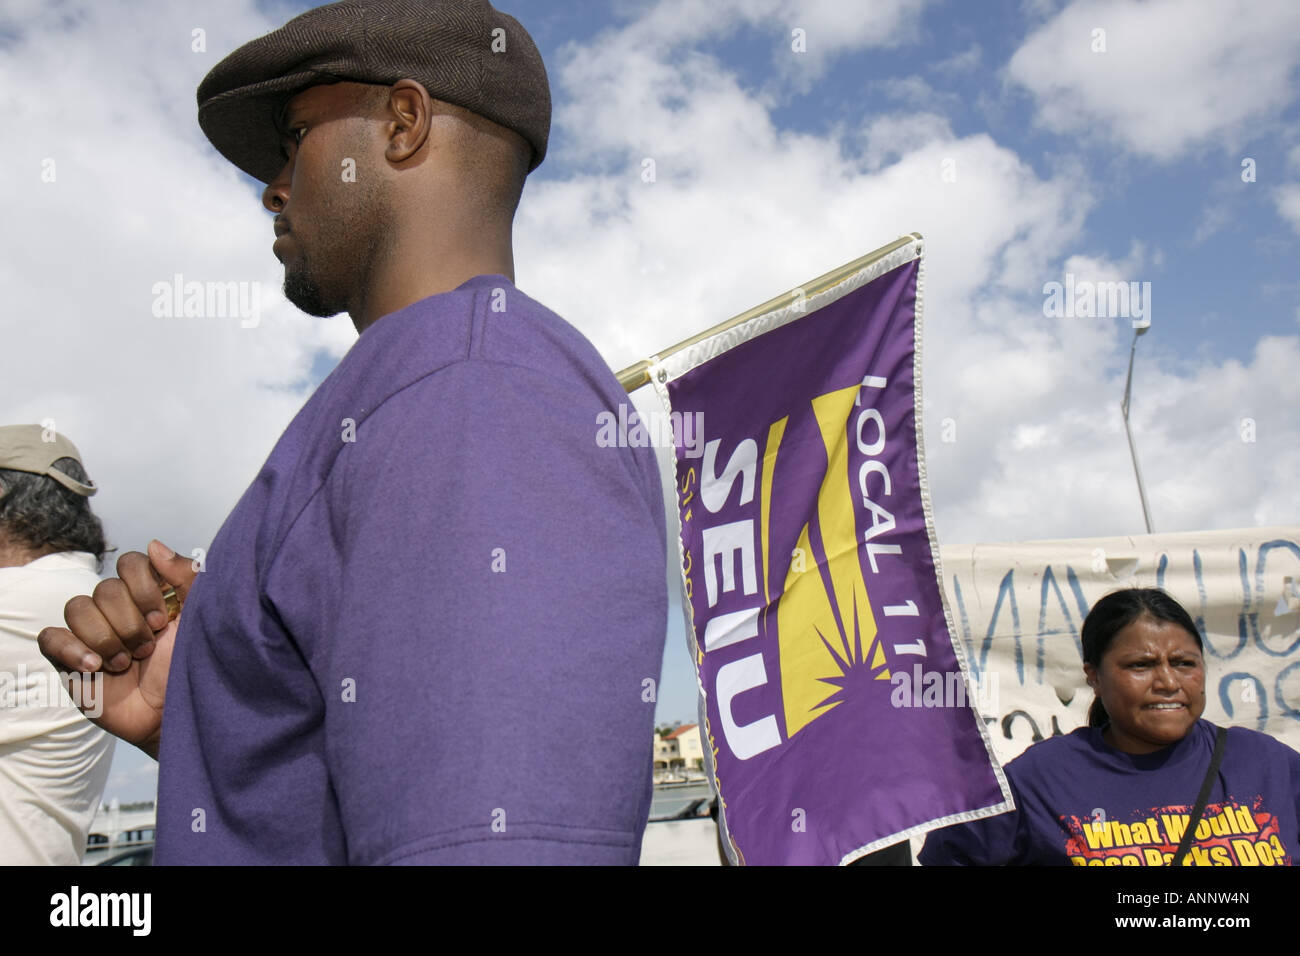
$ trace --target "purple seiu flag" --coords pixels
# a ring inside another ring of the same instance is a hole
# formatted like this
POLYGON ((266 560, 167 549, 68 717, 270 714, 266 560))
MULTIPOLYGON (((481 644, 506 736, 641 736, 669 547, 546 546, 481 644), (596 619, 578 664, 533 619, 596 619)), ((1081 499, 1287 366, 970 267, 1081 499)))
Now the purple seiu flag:
POLYGON ((752 864, 839 864, 944 825, 1010 810, 1011 795, 975 709, 943 598, 918 425, 921 241, 915 234, 863 258, 842 282, 806 298, 798 291, 790 302, 652 363, 649 373, 672 418, 696 422, 703 434, 675 449, 688 639, 700 682, 700 721, 707 737, 707 766, 721 801, 724 845, 733 862, 752 864))

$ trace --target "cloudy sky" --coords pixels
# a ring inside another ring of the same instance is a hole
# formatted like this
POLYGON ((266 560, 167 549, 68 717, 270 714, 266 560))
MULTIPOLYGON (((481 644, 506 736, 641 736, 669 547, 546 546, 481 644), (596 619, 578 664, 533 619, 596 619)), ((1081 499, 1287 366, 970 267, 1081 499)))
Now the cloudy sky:
MULTIPOLYGON (((1141 533, 1143 520, 1119 410, 1133 329, 1130 318, 1049 316, 1043 287, 1057 281, 1149 282, 1150 331, 1139 340, 1132 422, 1157 532, 1296 523, 1295 476, 1300 473, 1300 84, 1300 6, 1286 0, 1112 0, 965 2, 930 0, 502 1, 532 32, 548 65, 556 109, 548 159, 531 177, 516 224, 517 285, 576 324, 616 370, 913 230, 926 236, 925 419, 936 526, 943 544, 1141 533)), ((119 550, 141 549, 154 535, 182 551, 206 546, 289 420, 356 338, 349 318, 309 319, 284 302, 260 185, 229 166, 207 143, 195 122, 195 86, 223 55, 313 4, 6 0, 0 19, 2 305, 0 309, 0 422, 52 422, 77 442, 102 492, 93 500, 119 550), (242 282, 259 291, 257 319, 159 317, 154 287, 180 274, 185 280, 242 282)), ((694 720, 694 689, 675 603, 659 704, 660 720, 694 720)), ((107 796, 151 798, 155 765, 123 745, 107 796)))

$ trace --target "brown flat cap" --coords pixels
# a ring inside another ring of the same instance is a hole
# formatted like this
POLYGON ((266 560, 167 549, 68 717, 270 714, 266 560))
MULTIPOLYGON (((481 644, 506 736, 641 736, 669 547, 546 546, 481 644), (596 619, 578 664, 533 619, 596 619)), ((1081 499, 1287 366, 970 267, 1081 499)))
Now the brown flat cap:
POLYGON ((432 97, 466 109, 520 134, 534 148, 530 171, 540 164, 546 152, 551 112, 549 86, 542 58, 527 31, 513 18, 496 10, 487 0, 344 0, 307 11, 278 29, 235 50, 210 71, 197 90, 199 124, 217 150, 241 170, 268 184, 285 165, 275 119, 283 103, 311 85, 344 81, 389 85, 405 77, 420 82, 432 97))

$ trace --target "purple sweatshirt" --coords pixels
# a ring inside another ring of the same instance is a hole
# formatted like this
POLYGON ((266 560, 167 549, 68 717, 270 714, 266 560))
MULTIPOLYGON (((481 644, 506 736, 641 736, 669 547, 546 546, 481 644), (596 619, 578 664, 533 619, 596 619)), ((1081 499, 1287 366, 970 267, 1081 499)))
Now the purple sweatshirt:
MULTIPOLYGON (((1216 727, 1199 719, 1180 742, 1153 753, 1135 756, 1106 745, 1100 728, 1086 727, 1036 743, 1004 768, 1018 807, 1015 811, 931 832, 919 857, 923 865, 1029 865, 1136 866, 1169 865, 1179 844, 1211 760, 1216 727)), ((1300 754, 1268 735, 1240 727, 1228 728, 1223 759, 1184 862, 1199 866, 1282 866, 1300 863, 1300 754)))
POLYGON ((652 724, 666 628, 665 533, 660 483, 652 449, 598 446, 598 415, 628 400, 598 353, 577 331, 499 276, 478 276, 454 291, 420 301, 371 325, 299 412, 216 537, 185 605, 169 678, 160 754, 157 851, 158 864, 636 863, 649 808, 652 724))

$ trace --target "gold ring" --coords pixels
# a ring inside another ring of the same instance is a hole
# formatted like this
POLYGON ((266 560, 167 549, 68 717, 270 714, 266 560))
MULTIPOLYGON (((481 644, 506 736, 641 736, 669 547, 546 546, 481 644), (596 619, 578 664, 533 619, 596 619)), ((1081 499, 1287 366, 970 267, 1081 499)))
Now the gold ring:
POLYGON ((181 602, 174 588, 170 585, 166 585, 162 592, 166 607, 168 621, 172 621, 180 614, 181 602))

